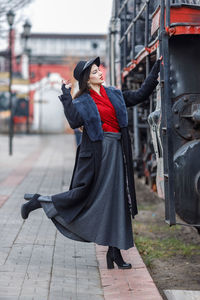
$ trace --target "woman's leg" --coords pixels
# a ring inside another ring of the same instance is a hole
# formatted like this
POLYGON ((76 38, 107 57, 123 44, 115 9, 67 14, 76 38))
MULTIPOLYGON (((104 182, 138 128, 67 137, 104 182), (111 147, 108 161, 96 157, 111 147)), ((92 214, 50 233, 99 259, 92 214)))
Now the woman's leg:
POLYGON ((110 269, 114 268, 114 262, 116 263, 119 269, 128 269, 132 268, 132 265, 129 263, 124 262, 124 261, 121 254, 120 249, 117 249, 119 248, 109 246, 108 251, 106 256, 107 262, 107 268, 110 269))

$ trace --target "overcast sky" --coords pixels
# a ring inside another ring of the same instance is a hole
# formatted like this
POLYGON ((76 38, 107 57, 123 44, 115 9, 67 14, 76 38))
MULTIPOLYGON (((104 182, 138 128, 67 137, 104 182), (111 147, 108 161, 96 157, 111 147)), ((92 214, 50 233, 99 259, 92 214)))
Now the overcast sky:
MULTIPOLYGON (((25 20, 27 19, 31 22, 32 26, 31 32, 34 33, 101 33, 106 34, 108 31, 109 21, 111 17, 112 5, 113 0, 33 0, 33 2, 29 5, 17 12, 15 19, 14 27, 16 30, 16 36, 18 36, 22 33, 25 20)), ((0 40, 0 50, 3 50, 7 48, 8 41, 7 34, 0 40)), ((20 43, 16 49, 20 51, 20 43)), ((8 28, 7 22, 6 25, 8 28)))
POLYGON ((108 33, 108 26, 111 15, 112 4, 112 0, 45 0, 34 0, 23 12, 23 17, 25 14, 32 24, 32 32, 67 33, 108 33))

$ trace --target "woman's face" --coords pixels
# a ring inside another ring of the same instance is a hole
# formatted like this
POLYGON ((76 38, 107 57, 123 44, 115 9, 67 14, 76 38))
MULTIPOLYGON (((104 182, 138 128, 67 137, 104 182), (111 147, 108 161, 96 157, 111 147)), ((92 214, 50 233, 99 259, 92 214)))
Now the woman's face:
POLYGON ((94 64, 93 64, 91 68, 91 69, 88 82, 89 85, 100 85, 104 82, 103 75, 98 66, 94 64))

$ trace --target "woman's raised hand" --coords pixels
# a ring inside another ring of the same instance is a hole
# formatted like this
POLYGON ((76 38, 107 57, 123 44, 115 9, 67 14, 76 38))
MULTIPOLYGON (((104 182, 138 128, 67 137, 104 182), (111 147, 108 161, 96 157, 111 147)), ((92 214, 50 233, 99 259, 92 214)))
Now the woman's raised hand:
POLYGON ((68 79, 68 81, 64 80, 62 80, 62 84, 61 89, 63 93, 63 94, 68 93, 71 89, 72 85, 68 79))
POLYGON ((62 86, 64 84, 66 89, 72 88, 71 87, 72 85, 69 80, 65 81, 67 80, 62 80, 62 86))

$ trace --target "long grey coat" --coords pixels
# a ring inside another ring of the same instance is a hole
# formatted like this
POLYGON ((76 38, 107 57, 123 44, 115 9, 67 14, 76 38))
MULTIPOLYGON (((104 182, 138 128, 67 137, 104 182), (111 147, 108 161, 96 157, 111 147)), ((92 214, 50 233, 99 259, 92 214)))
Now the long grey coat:
MULTIPOLYGON (((69 191, 58 194, 52 196, 53 203, 59 214, 65 219, 66 223, 69 223, 77 216, 87 203, 88 197, 94 185, 100 168, 101 156, 101 148, 103 136, 102 126, 100 116, 95 103, 89 94, 84 94, 72 101, 72 98, 69 90, 59 98, 63 104, 65 114, 70 126, 74 129, 82 126, 84 127, 81 144, 78 148, 72 177, 69 191)), ((126 91, 122 93, 120 90, 112 87, 105 87, 108 96, 115 109, 122 135, 122 146, 124 157, 124 165, 126 177, 127 191, 127 202, 129 197, 130 210, 133 218, 137 213, 137 206, 135 192, 133 164, 130 139, 128 129, 128 120, 126 107, 131 107, 146 100, 153 91, 158 83, 157 78, 159 70, 159 66, 160 62, 156 62, 151 72, 144 82, 139 90, 135 91, 126 91)))

